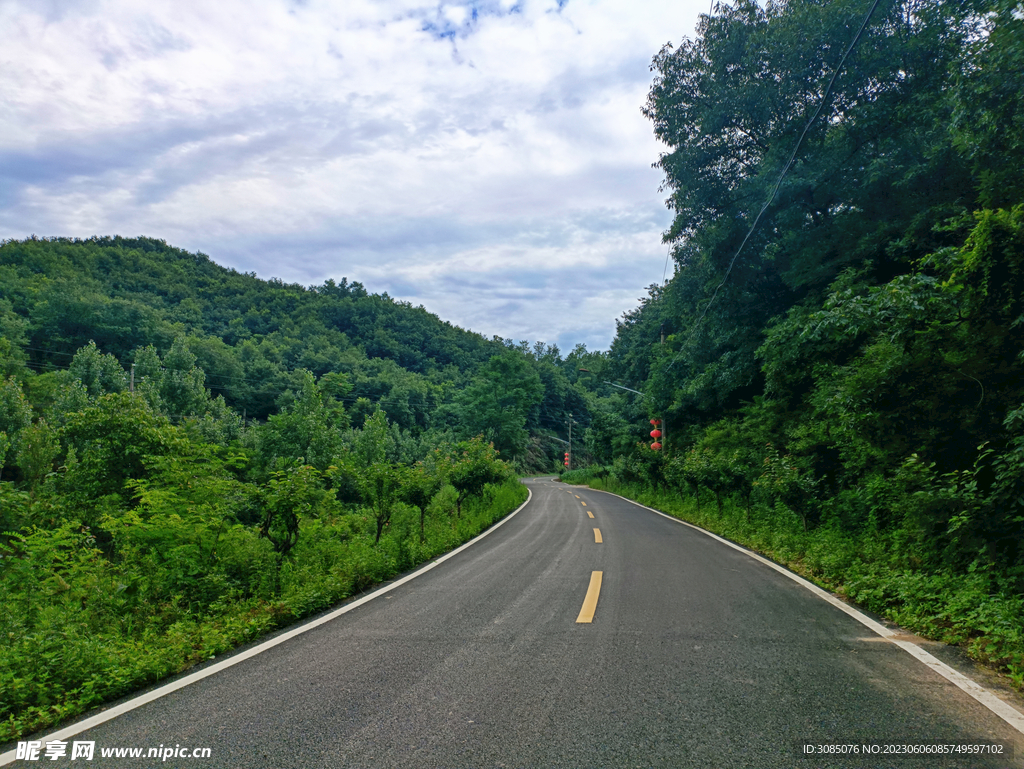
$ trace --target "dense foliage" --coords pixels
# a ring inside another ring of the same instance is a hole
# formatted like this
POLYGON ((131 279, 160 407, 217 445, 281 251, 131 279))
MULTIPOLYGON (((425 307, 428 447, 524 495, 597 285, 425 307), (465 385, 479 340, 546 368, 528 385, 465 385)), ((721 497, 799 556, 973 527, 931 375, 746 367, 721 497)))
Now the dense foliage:
POLYGON ((709 525, 781 556, 873 607, 924 631, 964 643, 1024 681, 1024 221, 1021 126, 1024 122, 1024 8, 1015 1, 891 0, 879 3, 858 40, 857 35, 873 1, 737 0, 702 18, 696 38, 663 49, 653 60, 654 81, 644 110, 667 149, 658 162, 675 219, 664 237, 672 245, 677 271, 620 321, 603 376, 641 390, 599 464, 574 477, 658 497, 709 525), (649 416, 663 418, 667 439, 661 455, 640 443, 649 416), (844 51, 857 42, 829 90, 844 51))
POLYGON ((426 445, 483 434, 509 460, 527 470, 554 469, 569 415, 589 423, 585 393, 566 376, 575 366, 554 347, 481 336, 452 326, 423 310, 383 295, 370 295, 361 284, 344 279, 309 288, 221 268, 203 254, 190 254, 153 239, 102 238, 38 238, 0 243, 0 374, 16 376, 32 402, 49 408, 63 391, 62 385, 78 349, 94 345, 98 364, 80 360, 70 379, 85 377, 84 367, 99 366, 86 384, 93 395, 101 384, 114 392, 130 388, 133 367, 136 386, 152 407, 176 421, 200 418, 206 413, 225 430, 229 413, 248 421, 278 420, 277 436, 288 434, 281 412, 298 398, 308 371, 354 427, 380 407, 403 434, 403 441, 426 445))
POLYGON ((69 368, 56 374, 44 406, 31 403, 16 375, 0 380, 0 461, 12 479, 0 482, 0 667, 0 740, 34 730, 213 655, 289 621, 318 610, 466 540, 526 498, 511 469, 480 436, 424 448, 378 410, 366 418, 362 429, 348 428, 348 415, 330 393, 343 391, 337 379, 300 370, 295 398, 265 423, 248 423, 202 387, 203 373, 180 339, 161 357, 149 347, 137 353, 135 390, 117 360, 91 344, 76 353, 69 368))

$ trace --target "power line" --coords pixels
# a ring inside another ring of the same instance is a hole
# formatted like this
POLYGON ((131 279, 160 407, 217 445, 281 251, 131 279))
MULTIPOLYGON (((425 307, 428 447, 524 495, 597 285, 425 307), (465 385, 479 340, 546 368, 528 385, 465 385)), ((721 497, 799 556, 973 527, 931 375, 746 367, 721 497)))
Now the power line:
MULTIPOLYGON (((756 228, 762 216, 776 196, 786 175, 794 162, 803 140, 828 99, 835 81, 847 58, 859 41, 880 1, 874 0, 863 21, 858 32, 845 51, 839 63, 833 72, 826 89, 814 112, 804 127, 788 161, 781 172, 777 181, 729 264, 726 274, 715 289, 711 298, 687 337, 686 342, 691 339, 717 297, 719 291, 727 280, 741 252, 756 228)), ((681 350, 669 365, 673 365, 682 353, 681 350)))

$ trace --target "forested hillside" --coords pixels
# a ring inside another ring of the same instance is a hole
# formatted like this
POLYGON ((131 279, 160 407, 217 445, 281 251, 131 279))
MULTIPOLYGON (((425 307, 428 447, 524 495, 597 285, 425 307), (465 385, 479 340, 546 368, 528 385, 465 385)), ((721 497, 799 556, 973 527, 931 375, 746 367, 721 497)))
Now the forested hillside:
POLYGON ((664 451, 651 451, 650 438, 575 476, 637 493, 767 552, 917 631, 962 644, 1024 682, 1024 173, 1024 8, 1016 0, 847 2, 737 0, 702 20, 697 38, 664 48, 653 60, 654 80, 644 111, 667 149, 658 161, 674 220, 668 232, 676 272, 621 320, 604 373, 645 394, 628 415, 633 436, 650 429, 647 418, 663 419, 664 451))
MULTIPOLYGON (((217 266, 203 254, 190 254, 149 238, 127 239, 117 237, 80 241, 59 238, 6 243, 0 252, 0 293, 12 311, 25 323, 21 332, 30 366, 37 370, 69 363, 72 354, 90 341, 128 365, 136 349, 150 345, 166 351, 175 338, 185 336, 205 375, 208 389, 224 396, 229 405, 256 418, 266 418, 276 407, 275 400, 294 383, 288 374, 302 368, 318 376, 344 369, 356 379, 399 379, 397 399, 408 400, 407 389, 427 398, 428 382, 458 381, 502 349, 498 344, 449 325, 422 309, 367 293, 362 284, 330 281, 312 288, 261 279, 217 266), (392 365, 366 365, 369 359, 391 360, 392 365), (401 368, 420 376, 403 378, 401 368)), ((381 385, 356 394, 371 397, 389 394, 392 387, 381 385)))
MULTIPOLYGON (((348 422, 358 427, 379 405, 393 422, 412 437, 449 431, 465 437, 482 433, 495 442, 505 459, 527 462, 528 436, 549 430, 564 436, 569 413, 582 417, 587 407, 564 374, 575 367, 563 361, 556 347, 497 339, 489 340, 446 323, 424 310, 382 295, 371 295, 359 282, 333 281, 309 288, 224 269, 202 254, 190 254, 153 239, 116 237, 85 240, 54 238, 7 242, 0 246, 0 324, 6 346, 2 361, 6 375, 16 374, 34 403, 51 405, 76 352, 92 343, 104 355, 113 356, 126 377, 115 376, 105 387, 117 391, 128 388, 132 364, 140 387, 151 393, 160 388, 161 371, 198 369, 194 403, 184 395, 161 405, 172 419, 195 417, 208 408, 203 389, 240 417, 261 422, 294 400, 308 371, 344 406, 348 422), (492 382, 506 383, 509 392, 493 394, 492 382)), ((532 467, 549 470, 559 450, 550 438, 528 457, 532 467)))

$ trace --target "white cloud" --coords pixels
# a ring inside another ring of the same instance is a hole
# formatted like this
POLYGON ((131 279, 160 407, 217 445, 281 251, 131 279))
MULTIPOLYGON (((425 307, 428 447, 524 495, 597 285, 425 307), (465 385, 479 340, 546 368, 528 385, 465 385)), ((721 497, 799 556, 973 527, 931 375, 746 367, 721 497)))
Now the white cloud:
POLYGON ((7 179, 0 194, 0 237, 39 235, 148 234, 209 255, 223 264, 311 284, 342 275, 427 308, 460 325, 511 338, 578 339, 606 347, 616 320, 662 273, 665 252, 659 238, 668 221, 651 167, 660 149, 640 111, 650 81, 649 60, 665 41, 688 34, 705 3, 529 0, 428 4, 412 1, 217 2, 102 0, 48 4, 0 2, 0 24, 8 31, 0 57, 0 174, 7 179))

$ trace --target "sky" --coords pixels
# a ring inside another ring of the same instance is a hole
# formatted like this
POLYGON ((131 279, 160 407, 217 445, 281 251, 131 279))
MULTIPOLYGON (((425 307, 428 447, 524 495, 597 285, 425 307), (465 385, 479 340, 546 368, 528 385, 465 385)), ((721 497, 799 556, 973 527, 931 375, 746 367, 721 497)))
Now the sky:
POLYGON ((708 0, 506 0, 430 3, 407 0, 0 0, 0 237, 114 235, 155 237, 236 270, 309 286, 344 277, 426 309, 461 327, 486 335, 556 344, 567 354, 577 343, 606 350, 615 334, 615 320, 666 275, 666 247, 660 240, 671 219, 654 164, 663 150, 641 110, 651 83, 650 60, 664 44, 692 36, 698 13, 708 13, 708 0))

